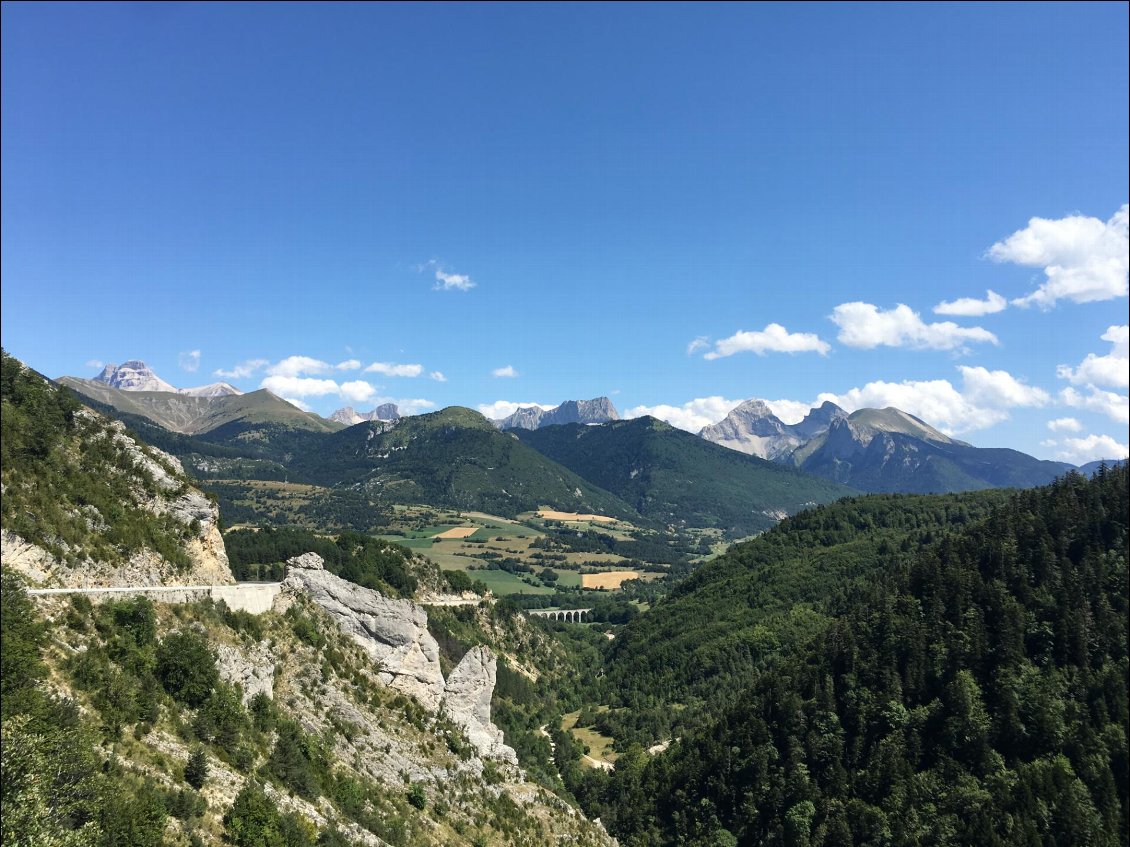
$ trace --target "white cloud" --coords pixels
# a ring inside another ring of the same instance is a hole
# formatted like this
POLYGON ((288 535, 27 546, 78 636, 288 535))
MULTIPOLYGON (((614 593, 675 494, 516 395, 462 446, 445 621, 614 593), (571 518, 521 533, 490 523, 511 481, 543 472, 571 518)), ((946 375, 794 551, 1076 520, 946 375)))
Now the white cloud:
POLYGON ((649 415, 665 421, 678 428, 695 433, 699 432, 703 427, 716 423, 721 420, 734 408, 740 404, 742 400, 730 400, 717 395, 703 398, 697 398, 678 406, 663 404, 652 406, 640 405, 624 411, 624 418, 634 418, 649 415))
POLYGON ((962 298, 952 301, 944 301, 935 306, 932 311, 937 314, 968 317, 978 317, 1003 311, 1007 308, 1007 299, 992 290, 988 290, 986 300, 980 300, 973 298, 962 298))
POLYGON ((1130 447, 1126 444, 1119 442, 1107 435, 1096 435, 1092 434, 1081 438, 1065 438, 1057 444, 1053 442, 1046 442, 1044 446, 1057 446, 1061 448, 1057 454, 1057 459, 1077 464, 1081 464, 1102 459, 1124 459, 1130 456, 1130 447))
MULTIPOLYGON (((739 331, 729 338, 721 339, 716 342, 713 350, 705 355, 705 359, 711 360, 729 356, 739 352, 751 351, 761 356, 771 352, 797 353, 802 352, 815 352, 825 356, 831 348, 829 344, 813 333, 790 333, 780 324, 770 323, 761 331, 739 331)), ((689 346, 687 352, 692 352, 689 346)))
POLYGON ((1124 204, 1107 222, 1078 214, 1054 220, 1033 217, 1027 227, 992 245, 986 253, 994 261, 1043 268, 1046 279, 1034 292, 1011 301, 1018 306, 1036 305, 1047 310, 1061 299, 1079 303, 1107 300, 1127 296, 1130 265, 1130 206, 1124 204))
POLYGON ((492 376, 502 378, 514 378, 519 376, 519 372, 511 365, 507 365, 502 367, 497 368, 492 371, 492 376))
POLYGON ((687 344, 686 351, 687 355, 691 355, 700 350, 710 347, 710 341, 708 336, 699 336, 687 344))
POLYGON ((329 363, 309 357, 294 355, 286 358, 267 368, 268 375, 282 377, 317 376, 330 373, 335 369, 329 363))
POLYGON ((340 393, 340 386, 333 380, 281 375, 272 375, 265 378, 260 386, 279 396, 285 398, 298 397, 322 396, 340 393))
POLYGON ((872 349, 879 346, 902 347, 924 350, 964 350, 969 343, 1000 343, 994 334, 980 327, 961 327, 952 322, 924 323, 918 314, 902 303, 893 309, 884 311, 872 304, 861 302, 851 302, 837 305, 829 318, 841 328, 837 339, 849 347, 872 349))
POLYGON ((477 406, 478 411, 486 417, 493 420, 499 420, 512 414, 520 408, 538 407, 544 410, 555 408, 555 404, 546 404, 530 402, 518 402, 502 400, 497 400, 489 404, 481 404, 477 406))
POLYGON ((1060 393, 1060 400, 1068 406, 1099 413, 1123 424, 1130 423, 1130 397, 1101 389, 1094 386, 1088 386, 1088 393, 1084 394, 1071 387, 1063 389, 1060 393))
POLYGON ((1111 352, 1105 355, 1088 354, 1078 367, 1074 369, 1067 365, 1060 365, 1057 369, 1057 375, 1077 385, 1101 386, 1126 389, 1130 386, 1130 326, 1112 326, 1100 337, 1112 344, 1111 352))
POLYGON ((343 371, 357 370, 360 369, 362 363, 356 359, 349 359, 339 363, 335 366, 336 370, 343 371))
POLYGON ((764 401, 776 417, 784 423, 790 425, 798 423, 812 410, 814 404, 784 399, 786 400, 768 400, 764 401))
POLYGON ((364 403, 370 400, 377 392, 374 386, 365 381, 358 380, 341 383, 339 390, 342 398, 353 403, 364 403))
POLYGON ((363 369, 367 373, 378 373, 390 377, 417 377, 425 370, 421 364, 403 364, 380 362, 374 362, 363 369))
POLYGON ((434 269, 434 274, 436 282, 432 289, 447 291, 452 290, 467 291, 476 286, 476 284, 469 275, 446 272, 438 260, 432 259, 417 267, 421 271, 430 268, 434 269))
POLYGON ((283 397, 282 399, 294 406, 305 412, 312 412, 313 410, 311 406, 299 399, 287 397, 283 397))
POLYGON ((85 362, 85 366, 88 368, 101 370, 105 367, 105 363, 103 361, 95 359, 90 359, 85 362))
POLYGON ((186 352, 181 352, 178 357, 178 363, 181 369, 191 373, 196 372, 199 368, 202 353, 199 349, 186 352))
POLYGON ((1047 405, 1051 399, 1050 395, 1042 389, 1029 386, 1002 370, 990 371, 982 367, 958 366, 963 378, 963 397, 975 406, 991 408, 1035 407, 1047 405))
MULTIPOLYGON (((1072 417, 1066 417, 1052 420, 1047 422, 1047 428, 1054 432, 1079 432, 1083 429, 1083 425, 1076 419, 1072 417)), ((1051 442, 1053 446, 1055 442, 1051 442)))
POLYGON ((438 371, 439 370, 430 372, 429 376, 432 380, 443 383, 448 381, 446 376, 442 372, 438 371))
POLYGON ((230 379, 241 379, 248 378, 261 368, 269 363, 267 359, 253 359, 239 363, 229 370, 220 369, 214 370, 214 375, 220 377, 230 379))
POLYGON ((818 402, 829 400, 850 412, 862 408, 881 408, 892 406, 914 415, 949 435, 953 435, 985 428, 1009 419, 1009 409, 1020 407, 1038 407, 1048 404, 1051 399, 1047 392, 1024 384, 1005 371, 990 371, 981 367, 959 367, 964 383, 960 391, 946 379, 922 381, 909 380, 898 383, 876 381, 840 394, 826 393, 819 395, 818 402))
POLYGON ((378 398, 375 405, 379 405, 386 402, 391 402, 397 405, 398 409, 401 414, 411 415, 420 414, 435 408, 437 404, 433 401, 421 398, 378 398))

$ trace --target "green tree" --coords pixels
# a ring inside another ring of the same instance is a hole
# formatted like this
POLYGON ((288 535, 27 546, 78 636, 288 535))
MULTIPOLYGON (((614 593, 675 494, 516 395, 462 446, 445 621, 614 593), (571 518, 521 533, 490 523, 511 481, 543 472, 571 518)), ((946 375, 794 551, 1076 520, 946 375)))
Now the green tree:
POLYGON ((184 769, 184 779, 189 785, 198 790, 202 788, 207 778, 209 771, 209 767, 206 753, 202 747, 196 747, 189 756, 184 769))
POLYGON ((208 699, 219 679, 215 656, 202 636, 190 631, 173 632, 162 640, 157 650, 157 675, 165 689, 173 698, 191 707, 198 707, 208 699))

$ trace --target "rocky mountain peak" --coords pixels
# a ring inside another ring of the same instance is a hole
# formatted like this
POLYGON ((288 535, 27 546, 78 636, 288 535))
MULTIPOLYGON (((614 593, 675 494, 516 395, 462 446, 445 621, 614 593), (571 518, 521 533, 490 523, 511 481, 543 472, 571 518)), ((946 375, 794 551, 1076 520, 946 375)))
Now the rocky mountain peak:
POLYGON ((804 439, 810 439, 828 430, 834 421, 848 418, 848 413, 830 401, 826 401, 818 407, 811 409, 802 421, 793 426, 793 430, 804 439))
POLYGON ((618 412, 608 397, 602 396, 588 400, 568 400, 553 408, 548 410, 535 406, 520 408, 509 416, 495 423, 501 429, 537 429, 548 426, 571 423, 594 424, 601 424, 621 419, 618 412))
POLYGON ((370 412, 357 413, 350 405, 337 410, 330 415, 328 419, 350 426, 367 421, 395 422, 400 420, 401 416, 397 405, 393 403, 385 403, 377 406, 370 412))
POLYGON ((177 392, 175 387, 161 379, 142 360, 129 360, 120 365, 108 364, 94 381, 104 383, 113 388, 128 391, 146 391, 177 392))

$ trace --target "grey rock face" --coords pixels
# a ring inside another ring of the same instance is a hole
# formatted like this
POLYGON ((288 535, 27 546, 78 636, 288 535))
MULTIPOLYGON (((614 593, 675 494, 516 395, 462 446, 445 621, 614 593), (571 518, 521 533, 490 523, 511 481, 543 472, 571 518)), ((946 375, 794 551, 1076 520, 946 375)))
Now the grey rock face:
POLYGON ((217 667, 220 677, 226 681, 241 686, 243 693, 243 701, 246 706, 256 694, 263 693, 273 699, 275 663, 267 642, 261 642, 250 648, 239 648, 228 645, 218 645, 217 650, 217 667))
POLYGON ((131 360, 120 365, 108 364, 99 375, 95 377, 95 381, 104 383, 114 388, 127 391, 146 391, 177 392, 176 388, 161 379, 142 360, 131 360))
POLYGON ((572 423, 599 424, 619 420, 620 416, 608 397, 599 397, 589 400, 569 400, 552 409, 546 410, 539 407, 526 407, 520 408, 508 417, 495 422, 500 429, 538 429, 547 426, 572 423))
POLYGON ((378 592, 354 584, 325 571, 321 558, 312 552, 288 561, 290 568, 283 587, 304 592, 334 618, 342 630, 353 638, 371 657, 380 670, 380 677, 386 684, 413 697, 432 711, 439 710, 445 687, 440 667, 438 644, 428 631, 426 612, 410 601, 386 598, 378 592))
POLYGON ((835 421, 846 419, 848 414, 831 402, 826 402, 814 409, 799 423, 792 425, 784 424, 762 400, 752 399, 744 402, 734 409, 719 423, 702 429, 699 434, 705 439, 734 450, 774 461, 786 461, 797 448, 827 431, 835 421))
POLYGON ((376 406, 371 412, 358 413, 351 407, 343 407, 330 414, 329 419, 349 426, 368 421, 397 422, 401 417, 397 405, 392 403, 387 403, 376 406))
POLYGON ((490 709, 491 699, 496 680, 497 660, 490 649, 480 645, 469 650, 451 673, 446 685, 443 701, 443 709, 452 721, 463 728, 469 740, 481 756, 502 759, 517 764, 516 752, 504 744, 504 733, 491 723, 490 709))

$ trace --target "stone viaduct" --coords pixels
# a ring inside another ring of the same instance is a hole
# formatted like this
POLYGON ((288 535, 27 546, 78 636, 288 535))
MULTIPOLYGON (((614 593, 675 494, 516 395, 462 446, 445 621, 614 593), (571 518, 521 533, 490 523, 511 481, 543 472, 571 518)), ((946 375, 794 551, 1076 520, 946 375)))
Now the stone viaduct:
POLYGON ((591 608, 583 608, 579 609, 535 610, 528 610, 528 614, 533 617, 538 617, 547 618, 558 621, 572 622, 579 623, 584 621, 586 615, 591 612, 591 608))

